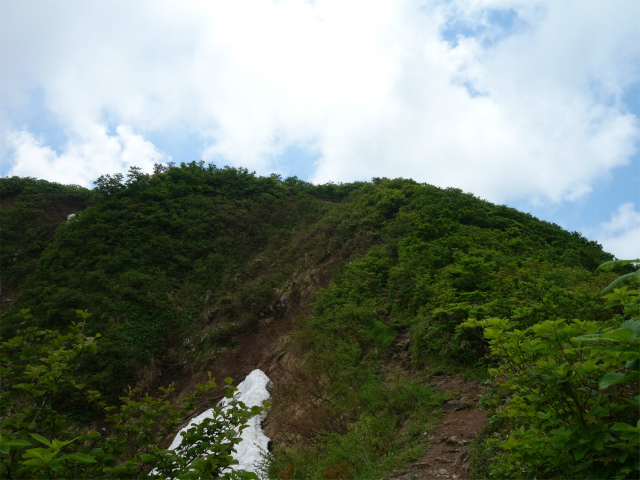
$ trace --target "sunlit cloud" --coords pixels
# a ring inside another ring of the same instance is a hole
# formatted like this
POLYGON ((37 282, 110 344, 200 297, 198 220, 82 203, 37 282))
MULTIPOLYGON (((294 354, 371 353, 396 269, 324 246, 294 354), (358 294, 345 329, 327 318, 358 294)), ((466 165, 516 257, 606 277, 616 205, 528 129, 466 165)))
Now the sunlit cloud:
POLYGON ((640 258, 640 212, 637 211, 633 203, 623 203, 612 215, 610 221, 601 223, 594 231, 593 234, 603 246, 605 251, 611 252, 620 259, 630 260, 640 258))
POLYGON ((294 145, 310 145, 316 154, 307 169, 313 182, 366 180, 375 176, 404 177, 443 186, 454 186, 496 202, 525 199, 538 205, 576 200, 587 195, 603 174, 628 163, 636 152, 640 129, 639 121, 620 101, 626 89, 640 78, 636 20, 640 10, 636 2, 613 2, 603 9, 598 2, 491 0, 364 2, 281 0, 251 0, 244 2, 167 2, 60 2, 39 4, 37 11, 17 2, 3 6, 2 42, 10 47, 0 53, 6 80, 0 100, 11 100, 13 112, 34 87, 43 90, 43 109, 52 114, 69 140, 61 145, 49 144, 27 125, 11 123, 9 110, 0 108, 0 137, 10 138, 6 155, 13 173, 25 172, 46 178, 90 184, 97 175, 127 168, 131 161, 145 168, 155 161, 168 159, 148 138, 188 131, 204 140, 200 159, 243 167, 265 174, 288 169, 278 160, 294 145), (124 133, 107 134, 125 124, 141 147, 125 147, 124 133))
POLYGON ((170 158, 160 152, 140 135, 135 134, 129 126, 118 126, 114 135, 108 135, 105 127, 100 125, 91 125, 85 129, 83 138, 68 142, 60 153, 43 144, 27 131, 11 131, 6 138, 12 153, 12 166, 9 174, 24 177, 36 177, 67 184, 86 185, 88 179, 96 179, 105 172, 119 172, 126 171, 135 165, 149 172, 154 164, 168 162, 170 158))

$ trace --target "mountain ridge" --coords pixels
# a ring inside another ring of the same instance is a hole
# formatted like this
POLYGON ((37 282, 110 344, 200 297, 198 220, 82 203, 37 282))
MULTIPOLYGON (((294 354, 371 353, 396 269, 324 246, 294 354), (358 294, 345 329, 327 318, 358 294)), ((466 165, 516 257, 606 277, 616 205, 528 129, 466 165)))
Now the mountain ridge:
MULTIPOLYGON (((211 370, 216 378, 230 376, 239 381, 255 368, 263 368, 276 385, 266 429, 274 442, 271 475, 335 476, 378 476, 418 457, 429 446, 421 432, 431 428, 446 397, 430 388, 430 376, 440 371, 460 373, 477 380, 489 378, 487 371, 496 361, 482 337, 459 326, 468 318, 508 317, 521 329, 549 319, 575 318, 611 324, 616 314, 605 307, 597 295, 616 275, 596 270, 598 265, 613 258, 596 243, 506 206, 494 205, 456 189, 444 189, 403 179, 374 178, 370 183, 312 185, 296 178, 260 177, 245 170, 195 163, 157 167, 152 175, 133 168, 126 179, 121 175, 100 177, 93 191, 27 179, 1 179, 3 298, 7 285, 13 301, 3 303, 1 334, 9 337, 16 328, 17 310, 29 307, 46 328, 63 328, 81 308, 93 313, 88 332, 102 332, 101 354, 83 363, 77 378, 114 397, 127 383, 148 391, 174 380, 179 384, 175 401, 186 396, 211 370), (406 368, 389 377, 381 374, 392 361, 394 340, 407 331, 406 368), (37 208, 58 222, 42 238, 16 228, 33 224, 37 208), (353 435, 366 435, 367 460, 359 463, 338 456, 338 449, 350 451, 353 435), (70 209, 77 215, 69 222, 65 221, 70 209)), ((99 422, 99 414, 81 406, 81 399, 69 393, 55 401, 78 422, 99 422)), ((200 410, 221 392, 202 397, 200 410)))

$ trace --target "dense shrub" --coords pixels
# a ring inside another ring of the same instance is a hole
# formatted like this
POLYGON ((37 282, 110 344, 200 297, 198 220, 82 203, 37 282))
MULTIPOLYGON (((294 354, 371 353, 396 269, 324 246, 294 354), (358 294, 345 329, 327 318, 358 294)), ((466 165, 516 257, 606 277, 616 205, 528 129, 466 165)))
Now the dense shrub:
MULTIPOLYGON (((513 327, 508 320, 491 318, 480 320, 472 319, 463 325, 468 328, 482 327, 492 353, 501 359, 500 367, 491 370, 497 385, 486 403, 493 414, 485 444, 476 446, 476 463, 479 473, 496 478, 637 478, 640 471, 640 389, 639 385, 640 339, 640 291, 615 287, 626 279, 640 280, 639 269, 616 280, 604 291, 610 307, 623 307, 625 315, 633 317, 612 328, 610 323, 574 320, 547 320, 522 330, 513 327), (507 453, 495 456, 497 446, 507 453)), ((626 263, 609 261, 609 265, 626 263)))
MULTIPOLYGON (((55 330, 42 330, 30 325, 32 318, 27 310, 22 310, 24 322, 19 335, 1 343, 0 352, 0 477, 13 479, 56 478, 152 478, 187 479, 221 477, 232 478, 257 478, 254 473, 228 472, 228 466, 239 463, 233 459, 234 446, 241 440, 239 436, 249 418, 261 412, 261 408, 247 408, 242 402, 232 402, 228 408, 214 407, 215 415, 183 434, 182 442, 176 451, 160 448, 159 443, 175 435, 179 424, 191 414, 197 397, 212 390, 216 386, 213 380, 196 387, 196 393, 186 398, 177 409, 167 399, 173 391, 173 386, 163 389, 160 397, 141 396, 129 388, 121 398, 120 407, 107 406, 98 392, 75 382, 69 373, 78 367, 81 356, 96 353, 96 341, 99 336, 89 337, 82 333, 89 313, 78 311, 82 321, 71 326, 67 335, 55 330), (52 400, 58 395, 65 394, 70 389, 80 391, 105 414, 104 424, 110 427, 111 435, 105 433, 106 429, 89 430, 80 427, 54 408, 52 400)), ((230 386, 231 380, 227 378, 227 398, 231 398, 235 389, 230 386)))

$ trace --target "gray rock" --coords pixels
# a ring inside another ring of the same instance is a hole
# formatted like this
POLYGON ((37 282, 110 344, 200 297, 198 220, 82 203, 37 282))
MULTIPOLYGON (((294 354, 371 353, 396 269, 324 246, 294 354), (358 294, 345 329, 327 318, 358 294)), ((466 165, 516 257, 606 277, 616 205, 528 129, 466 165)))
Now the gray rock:
POLYGON ((465 404, 458 400, 450 400, 443 405, 443 409, 448 410, 453 410, 458 411, 466 408, 465 404))
POLYGON ((286 309, 289 304, 291 300, 291 293, 289 292, 285 292, 281 297, 279 302, 278 304, 279 308, 283 310, 286 309))
POLYGON ((470 456, 469 452, 465 449, 459 456, 454 465, 459 465, 464 469, 469 469, 469 464, 470 456))
POLYGON ((417 480, 418 477, 411 473, 407 473, 399 477, 396 477, 396 480, 417 480))

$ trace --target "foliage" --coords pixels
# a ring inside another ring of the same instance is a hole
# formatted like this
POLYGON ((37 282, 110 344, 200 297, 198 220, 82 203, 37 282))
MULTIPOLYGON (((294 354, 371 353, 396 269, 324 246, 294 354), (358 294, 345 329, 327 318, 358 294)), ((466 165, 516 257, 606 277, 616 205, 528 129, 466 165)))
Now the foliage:
MULTIPOLYGON (((3 315, 1 328, 4 336, 15 334, 20 309, 32 305, 44 328, 62 328, 73 320, 75 308, 91 308, 94 314, 87 326, 89 334, 101 331, 106 337, 98 361, 88 367, 81 381, 108 393, 135 382, 138 369, 161 351, 172 348, 186 336, 214 322, 215 327, 239 320, 237 330, 255 328, 255 322, 279 300, 273 295, 310 253, 315 262, 358 259, 374 246, 386 245, 377 262, 385 265, 383 276, 375 279, 378 299, 385 296, 393 317, 414 329, 413 357, 418 364, 430 363, 435 356, 450 364, 472 365, 485 357, 485 345, 474 337, 456 335, 456 327, 468 317, 517 316, 530 325, 554 313, 584 319, 603 314, 590 296, 601 288, 601 279, 590 274, 598 264, 611 258, 595 243, 507 207, 493 205, 455 189, 442 189, 409 180, 378 178, 369 183, 312 185, 295 178, 259 177, 245 170, 194 163, 156 167, 150 176, 133 167, 126 178, 122 174, 100 176, 92 193, 93 203, 71 221, 52 224, 58 231, 35 251, 28 270, 7 270, 9 283, 15 283, 18 293, 13 309, 3 315)), ((17 216, 15 226, 1 231, 21 232, 20 222, 29 222, 35 211, 27 209, 17 216)), ((208 335, 223 346, 234 334, 224 336, 212 331, 208 335)), ((16 179, 0 179, 4 189, 13 192, 16 179)), ((386 335, 379 323, 376 335, 386 335)))
MULTIPOLYGON (((35 270, 40 256, 52 239, 60 223, 67 220, 67 214, 84 209, 91 201, 91 191, 75 185, 66 186, 32 178, 9 177, 0 179, 0 278, 4 295, 3 301, 8 303, 7 298, 11 298, 23 280, 35 270)), ((3 311, 8 305, 4 302, 0 307, 3 311)))
MULTIPOLYGON (((240 440, 239 435, 249 419, 263 410, 257 407, 249 409, 241 402, 231 402, 229 407, 214 407, 214 416, 183 434, 181 444, 174 452, 157 445, 174 435, 180 423, 192 412, 196 399, 216 387, 213 379, 196 387, 196 393, 186 398, 177 409, 166 399, 174 392, 174 387, 162 388, 160 397, 138 396, 136 390, 128 389, 118 408, 107 406, 98 392, 76 383, 69 373, 78 366, 80 356, 95 353, 97 336, 89 337, 82 333, 90 314, 78 310, 82 322, 72 324, 67 335, 54 330, 41 330, 28 324, 32 318, 27 310, 22 310, 24 325, 19 335, 1 343, 0 370, 3 381, 0 390, 0 474, 3 478, 94 478, 107 476, 114 478, 158 478, 193 479, 223 476, 229 478, 257 478, 255 474, 228 471, 228 466, 239 463, 232 458, 234 447, 240 440), (71 388, 82 391, 90 401, 105 411, 105 421, 112 433, 80 429, 52 407, 52 398, 71 388)), ((227 379, 227 398, 232 398, 235 390, 227 379)))
MULTIPOLYGON (((85 207, 73 221, 55 221, 30 258, 28 268, 7 270, 7 278, 18 294, 12 308, 3 314, 0 329, 7 338, 21 333, 21 309, 33 304, 41 331, 61 329, 75 318, 75 308, 91 308, 94 314, 84 325, 86 336, 103 333, 100 352, 67 377, 89 389, 100 390, 112 404, 124 386, 138 382, 140 370, 154 358, 164 366, 188 364, 194 371, 215 360, 219 353, 233 348, 241 334, 257 330, 263 321, 293 321, 292 349, 302 361, 298 381, 290 394, 309 415, 307 424, 297 419, 296 443, 276 453, 272 474, 287 477, 298 475, 368 477, 382 474, 412 455, 422 437, 405 432, 425 429, 442 399, 425 386, 401 376, 392 379, 385 367, 398 347, 398 335, 406 339, 404 357, 420 378, 424 370, 444 369, 481 374, 499 362, 482 333, 482 322, 492 318, 510 318, 509 326, 535 337, 534 325, 571 318, 585 325, 611 326, 617 314, 636 308, 634 302, 607 310, 596 295, 617 276, 599 265, 612 259, 597 243, 505 206, 492 204, 452 188, 443 189, 405 179, 374 178, 371 182, 313 185, 294 177, 258 176, 245 170, 195 162, 156 167, 151 175, 134 168, 126 176, 119 174, 100 177, 85 207), (292 301, 286 310, 278 305, 284 292, 292 301), (475 328, 460 327, 471 316, 479 322, 475 328)), ((77 390, 72 387, 51 397, 52 404, 69 418, 102 421, 99 409, 79 404, 77 390)), ((632 290, 616 283, 609 302, 625 301, 632 290)), ((37 207, 20 209, 13 229, 20 238, 20 226, 37 207)), ((617 274, 633 274, 631 265, 610 264, 617 274)), ((500 418, 504 428, 511 428, 510 418, 500 418)), ((585 344, 594 349, 603 339, 585 344)), ((586 329, 585 335, 604 332, 586 329)), ((174 375, 186 373, 177 366, 174 375)))
MULTIPOLYGON (((522 330, 511 327, 509 320, 491 318, 482 320, 471 319, 463 325, 468 328, 482 327, 494 354, 500 357, 501 365, 492 371, 499 386, 487 403, 494 412, 491 429, 494 433, 487 446, 499 445, 509 453, 483 468, 485 473, 495 477, 527 478, 535 476, 539 478, 636 478, 639 470, 640 427, 639 406, 640 319, 630 319, 613 329, 602 323, 582 321, 548 320, 522 330)), ((624 306, 626 315, 634 315, 638 291, 613 287, 613 292, 605 296, 611 307, 624 306)), ((635 276, 625 275, 632 280, 635 276)))
MULTIPOLYGON (((346 265, 331 285, 318 294, 315 304, 315 315, 302 320, 294 337, 295 347, 304 353, 304 362, 295 385, 296 409, 302 408, 308 417, 307 427, 296 426, 305 437, 304 444, 278 450, 269 469, 269 476, 280 478, 379 478, 418 456, 425 439, 423 433, 430 428, 445 397, 419 380, 400 375, 382 375, 383 363, 389 355, 399 327, 390 323, 386 317, 388 306, 382 298, 391 261, 388 249, 382 245, 370 249, 366 255, 346 265)), ((274 407, 275 420, 281 406, 274 407)))
POLYGON ((310 444, 291 448, 282 448, 278 450, 269 467, 269 478, 358 478, 362 479, 381 478, 402 466, 408 461, 419 458, 424 449, 425 438, 424 433, 430 429, 438 416, 437 408, 446 398, 432 389, 407 378, 397 378, 392 386, 370 385, 361 392, 352 392, 366 402, 367 406, 359 418, 348 426, 344 432, 321 432, 310 444))
MULTIPOLYGON (((127 385, 136 383, 138 370, 165 349, 178 347, 185 336, 202 329, 203 324, 221 329, 208 332, 220 347, 228 345, 237 332, 253 328, 259 315, 269 310, 274 301, 274 289, 280 281, 280 258, 264 258, 264 265, 278 265, 270 271, 257 271, 256 284, 238 287, 238 280, 246 274, 248 260, 257 258, 267 245, 287 245, 293 227, 318 221, 316 213, 332 206, 315 201, 304 193, 300 182, 272 177, 257 177, 244 169, 222 168, 193 162, 179 167, 157 167, 154 174, 147 175, 134 168, 126 178, 119 174, 98 178, 93 194, 94 203, 69 222, 57 222, 55 234, 39 252, 28 274, 13 279, 18 290, 14 308, 4 314, 0 328, 5 336, 13 336, 21 320, 18 311, 31 305, 43 328, 60 329, 73 320, 77 308, 91 308, 94 314, 86 326, 88 334, 102 332, 105 336, 98 358, 83 369, 78 380, 104 392, 111 401, 116 401, 116 393, 127 385), (236 321, 235 333, 226 325, 236 321), (210 325, 213 314, 216 321, 210 325)), ((19 217, 25 224, 34 212, 27 209, 19 217)), ((283 263, 293 252, 285 252, 283 263)), ((21 227, 17 224, 12 230, 19 233, 21 227)))

